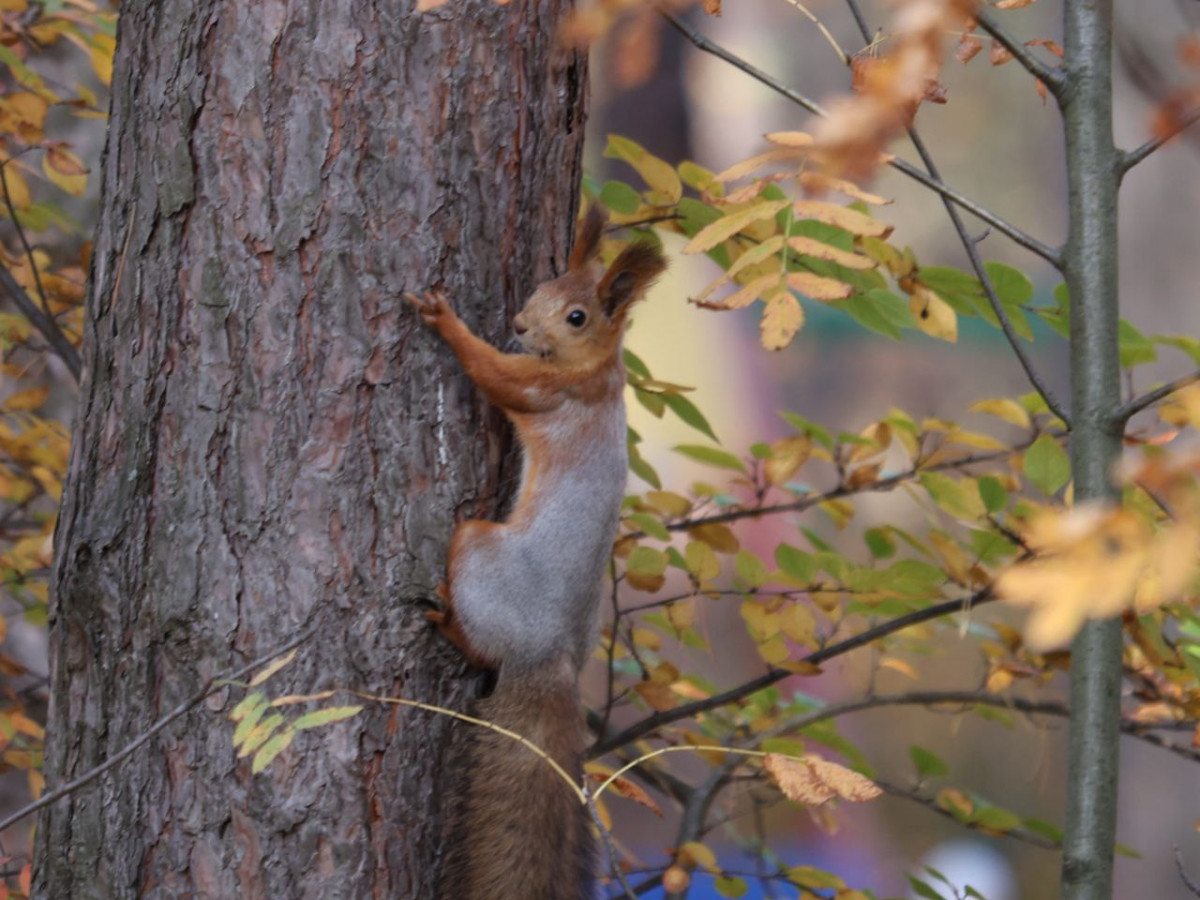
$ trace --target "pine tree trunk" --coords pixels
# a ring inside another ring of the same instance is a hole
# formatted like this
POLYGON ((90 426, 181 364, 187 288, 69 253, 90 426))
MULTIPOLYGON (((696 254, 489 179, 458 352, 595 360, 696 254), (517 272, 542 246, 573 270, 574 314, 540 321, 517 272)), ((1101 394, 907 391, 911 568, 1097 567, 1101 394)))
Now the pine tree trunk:
MULTIPOLYGON (((129 0, 123 3, 86 326, 84 375, 70 473, 58 525, 51 637, 52 691, 46 770, 51 788, 111 757, 212 676, 238 668, 313 625, 318 633, 270 686, 280 693, 346 687, 462 707, 466 689, 460 659, 425 624, 419 604, 437 582, 455 516, 493 514, 504 483, 505 431, 444 348, 401 299, 404 291, 442 288, 475 331, 499 342, 528 290, 566 256, 579 180, 585 81, 583 60, 555 41, 567 0, 461 0, 421 16, 384 0, 129 0)), ((453 727, 437 716, 375 705, 346 723, 304 733, 260 776, 234 756, 228 712, 245 692, 234 687, 216 694, 121 766, 47 810, 39 822, 34 896, 41 898, 432 898, 448 786, 454 771, 453 727)))

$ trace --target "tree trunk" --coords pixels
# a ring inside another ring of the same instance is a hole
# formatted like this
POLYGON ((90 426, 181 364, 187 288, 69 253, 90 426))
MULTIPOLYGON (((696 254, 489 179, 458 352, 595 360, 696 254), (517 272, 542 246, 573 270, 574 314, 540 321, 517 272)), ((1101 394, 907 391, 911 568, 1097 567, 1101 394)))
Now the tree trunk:
MULTIPOLYGON (((461 660, 425 623, 418 601, 432 595, 455 517, 494 515, 502 490, 507 433, 440 343, 401 299, 403 292, 442 288, 475 331, 499 342, 526 293, 566 257, 579 181, 585 82, 583 60, 555 41, 567 0, 463 0, 421 16, 369 0, 130 0, 122 4, 102 202, 87 309, 83 384, 69 478, 58 525, 51 635, 52 695, 46 768, 50 788, 111 757, 212 676, 235 669, 314 625, 318 633, 270 686, 279 693, 345 687, 461 707, 465 693, 461 660)), ((221 690, 124 764, 46 811, 39 824, 34 896, 42 898, 433 898, 446 792, 456 765, 452 728, 443 717, 374 705, 346 723, 304 733, 260 776, 234 756, 228 712, 244 691, 221 690)))

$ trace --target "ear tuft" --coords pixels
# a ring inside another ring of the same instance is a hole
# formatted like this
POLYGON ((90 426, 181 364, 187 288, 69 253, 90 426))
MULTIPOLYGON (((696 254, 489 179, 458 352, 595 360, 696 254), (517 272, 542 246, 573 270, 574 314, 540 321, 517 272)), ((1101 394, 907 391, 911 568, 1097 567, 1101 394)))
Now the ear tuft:
POLYGON ((606 211, 597 202, 588 211, 581 224, 573 247, 568 266, 569 270, 576 270, 587 264, 598 251, 604 227, 607 220, 606 211))
POLYGON ((610 266, 598 285, 597 293, 608 317, 614 319, 624 314, 632 302, 640 298, 668 266, 658 246, 644 242, 631 244, 622 251, 610 266))

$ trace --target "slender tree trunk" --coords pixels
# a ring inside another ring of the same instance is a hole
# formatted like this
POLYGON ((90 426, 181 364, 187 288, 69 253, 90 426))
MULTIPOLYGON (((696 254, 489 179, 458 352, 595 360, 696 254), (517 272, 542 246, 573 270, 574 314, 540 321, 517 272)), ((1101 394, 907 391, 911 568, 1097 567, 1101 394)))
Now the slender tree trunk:
MULTIPOLYGON (((1113 414, 1120 402, 1117 276, 1118 236, 1117 203, 1119 155, 1113 143, 1111 105, 1111 0, 1066 0, 1064 21, 1066 88, 1062 103, 1066 141, 1070 222, 1064 262, 1071 302, 1072 458, 1075 502, 1113 497, 1112 470, 1120 450, 1120 432, 1113 424, 1113 414)), ((1089 622, 1073 642, 1070 687, 1069 775, 1062 872, 1063 900, 1108 900, 1111 896, 1117 803, 1122 637, 1120 620, 1089 622)))
MULTIPOLYGON (((51 657, 53 679, 46 771, 50 786, 74 778, 117 752, 214 674, 230 671, 314 625, 318 632, 274 683, 280 693, 343 686, 455 706, 465 698, 462 663, 424 623, 417 600, 431 595, 455 516, 493 514, 501 491, 506 433, 436 339, 401 299, 402 292, 442 287, 476 332, 501 340, 522 297, 567 254, 579 180, 584 88, 584 61, 555 42, 568 0, 464 0, 424 15, 383 0, 130 0, 122 4, 109 137, 103 161, 103 202, 87 309, 84 378, 70 473, 57 533, 51 657)), ((38 827, 36 898, 432 898, 445 797, 456 763, 445 719, 379 706, 346 723, 304 734, 261 776, 234 757, 228 713, 242 691, 220 692, 120 767, 45 812, 38 827)))

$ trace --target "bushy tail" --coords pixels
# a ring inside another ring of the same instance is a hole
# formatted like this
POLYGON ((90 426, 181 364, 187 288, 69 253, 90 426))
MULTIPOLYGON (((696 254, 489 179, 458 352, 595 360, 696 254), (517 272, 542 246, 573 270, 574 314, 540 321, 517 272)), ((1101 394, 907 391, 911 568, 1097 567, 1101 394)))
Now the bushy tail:
MULTIPOLYGON (((475 725, 463 771, 466 781, 452 813, 449 847, 441 878, 440 900, 590 900, 592 893, 594 856, 588 812, 566 782, 546 761, 509 737, 475 725)), ((544 750, 574 779, 580 778, 586 736, 574 673, 561 679, 542 671, 537 682, 530 676, 502 674, 493 695, 477 703, 476 716, 520 735, 544 750)))

